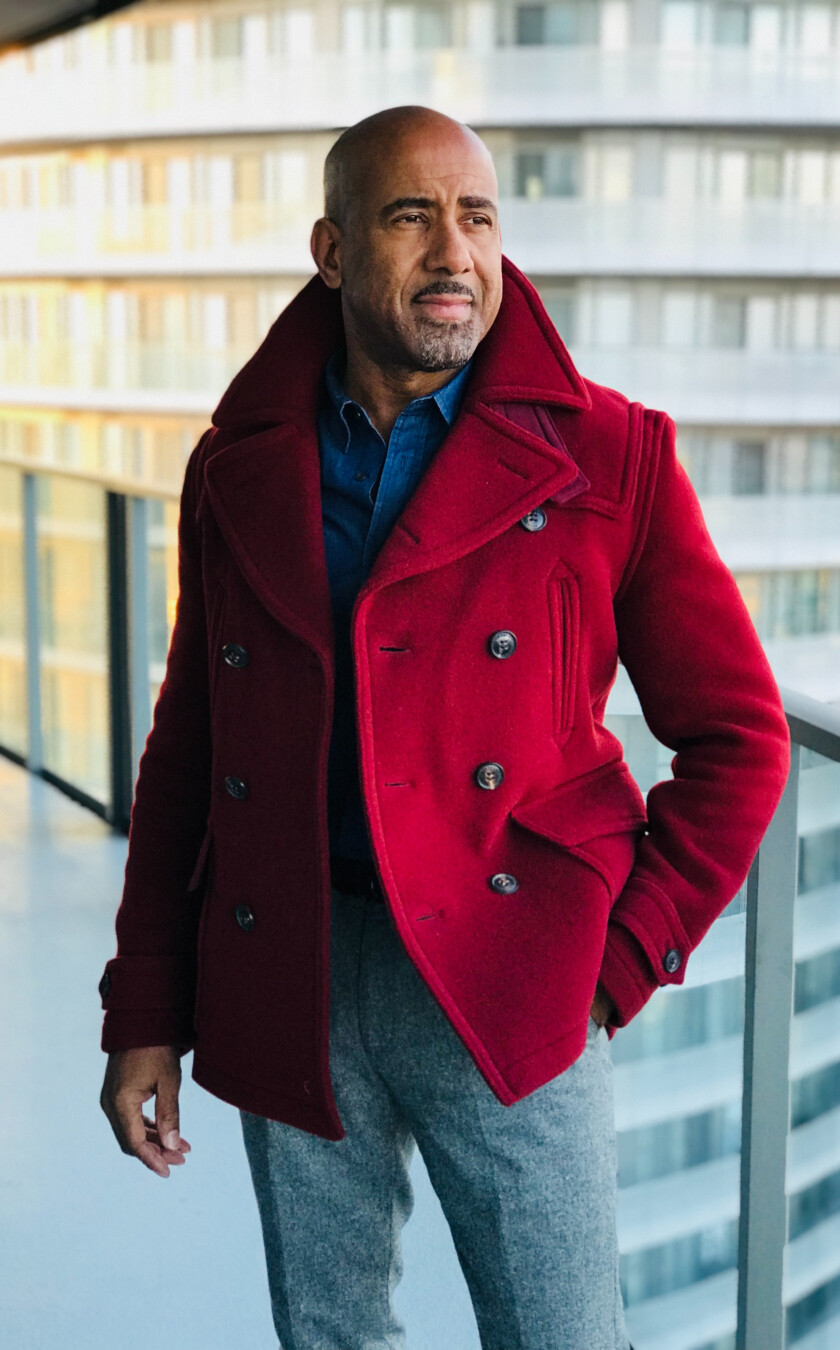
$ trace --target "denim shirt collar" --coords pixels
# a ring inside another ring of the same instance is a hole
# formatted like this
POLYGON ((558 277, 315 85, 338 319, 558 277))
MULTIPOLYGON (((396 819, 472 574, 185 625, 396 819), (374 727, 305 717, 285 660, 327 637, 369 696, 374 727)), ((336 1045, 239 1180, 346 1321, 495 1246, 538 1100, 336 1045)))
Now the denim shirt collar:
MULTIPOLYGON (((351 437, 351 427, 347 414, 348 408, 356 408, 374 429, 366 410, 359 404, 348 396, 343 386, 342 379, 346 364, 346 354, 342 348, 337 348, 331 355, 324 369, 324 384, 329 401, 340 417, 346 432, 346 439, 342 450, 346 453, 351 437)), ((420 405, 435 405, 450 428, 458 414, 467 382, 473 366, 473 358, 436 392, 412 400, 400 415, 412 409, 420 410, 420 405)))

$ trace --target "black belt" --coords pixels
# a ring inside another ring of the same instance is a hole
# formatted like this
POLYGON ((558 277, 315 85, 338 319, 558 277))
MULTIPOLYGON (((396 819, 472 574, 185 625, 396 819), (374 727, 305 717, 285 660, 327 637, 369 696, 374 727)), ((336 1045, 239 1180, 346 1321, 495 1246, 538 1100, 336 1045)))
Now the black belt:
POLYGON ((372 862, 368 860, 348 858, 330 855, 330 872, 332 885, 341 893, 366 897, 384 904, 384 897, 372 862))

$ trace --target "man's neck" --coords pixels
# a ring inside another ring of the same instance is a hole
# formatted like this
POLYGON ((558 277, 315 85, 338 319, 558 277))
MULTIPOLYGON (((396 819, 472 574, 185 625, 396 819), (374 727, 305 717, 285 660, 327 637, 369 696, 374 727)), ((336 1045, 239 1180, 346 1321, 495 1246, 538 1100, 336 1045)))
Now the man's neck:
POLYGON ((394 369, 387 370, 376 364, 357 348, 348 348, 346 368, 342 383, 347 395, 365 409, 372 423, 387 445, 393 427, 404 408, 415 399, 435 392, 452 379, 456 371, 452 369, 431 372, 422 370, 394 369))

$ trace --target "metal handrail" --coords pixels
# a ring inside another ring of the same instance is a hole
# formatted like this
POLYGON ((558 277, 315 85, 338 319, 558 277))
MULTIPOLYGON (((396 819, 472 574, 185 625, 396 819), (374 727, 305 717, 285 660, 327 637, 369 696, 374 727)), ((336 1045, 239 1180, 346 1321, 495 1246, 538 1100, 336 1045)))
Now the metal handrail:
POLYGON ((840 706, 826 704, 799 692, 784 688, 780 691, 793 742, 831 759, 840 761, 840 706))

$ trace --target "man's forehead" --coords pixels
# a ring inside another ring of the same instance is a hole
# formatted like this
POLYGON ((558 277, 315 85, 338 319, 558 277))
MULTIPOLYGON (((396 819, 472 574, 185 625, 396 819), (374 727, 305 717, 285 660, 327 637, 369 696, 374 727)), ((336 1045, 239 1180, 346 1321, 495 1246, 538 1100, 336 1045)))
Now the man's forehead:
POLYGON ((491 161, 486 161, 478 150, 472 151, 470 147, 465 147, 460 151, 430 149, 422 154, 383 156, 376 174, 376 195, 381 198, 381 203, 403 197, 427 197, 434 200, 453 196, 476 195, 495 198, 497 191, 495 172, 491 161))

